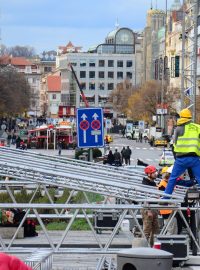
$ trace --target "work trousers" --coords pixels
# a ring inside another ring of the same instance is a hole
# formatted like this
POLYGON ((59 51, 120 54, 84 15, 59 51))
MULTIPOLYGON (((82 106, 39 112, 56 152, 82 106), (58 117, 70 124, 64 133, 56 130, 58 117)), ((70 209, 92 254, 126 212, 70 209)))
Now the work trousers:
POLYGON ((148 210, 141 210, 142 217, 143 221, 143 230, 148 242, 150 243, 151 247, 153 246, 154 242, 154 235, 157 234, 158 234, 159 230, 158 213, 158 211, 156 210, 152 210, 150 211, 154 214, 151 216, 148 215, 148 210))
POLYGON ((200 185, 200 160, 198 156, 189 156, 185 157, 176 157, 176 158, 172 172, 168 181, 168 184, 165 190, 165 193, 168 194, 172 194, 174 187, 176 184, 176 179, 181 175, 189 168, 191 168, 192 172, 196 179, 199 185, 200 185))

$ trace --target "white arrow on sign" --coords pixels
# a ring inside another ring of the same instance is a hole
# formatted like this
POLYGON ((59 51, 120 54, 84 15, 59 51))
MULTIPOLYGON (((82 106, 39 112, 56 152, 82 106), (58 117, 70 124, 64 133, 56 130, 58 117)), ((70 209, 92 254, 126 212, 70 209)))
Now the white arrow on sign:
MULTIPOLYGON (((86 143, 86 130, 83 130, 83 142, 86 143)), ((81 117, 83 120, 86 120, 87 116, 84 112, 81 117)))
MULTIPOLYGON (((97 113, 94 113, 92 117, 93 118, 95 119, 93 120, 97 120, 98 116, 99 117, 97 113)), ((98 136, 99 135, 95 134, 95 143, 98 143, 98 136)))

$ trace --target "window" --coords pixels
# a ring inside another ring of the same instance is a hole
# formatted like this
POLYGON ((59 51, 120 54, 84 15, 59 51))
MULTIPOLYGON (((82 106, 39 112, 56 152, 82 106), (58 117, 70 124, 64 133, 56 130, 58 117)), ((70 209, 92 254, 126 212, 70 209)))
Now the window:
POLYGON ((132 79, 132 73, 131 72, 127 72, 126 75, 126 76, 128 79, 132 79))
POLYGON ((86 84, 87 83, 84 82, 80 83, 82 91, 83 90, 87 89, 86 88, 86 84))
POLYGON ((114 72, 108 72, 108 78, 114 78, 114 72))
POLYGON ((99 82, 99 90, 104 90, 105 89, 105 85, 102 81, 100 84, 99 82))
POLYGON ((114 67, 114 60, 108 60, 108 67, 114 67))
POLYGON ((94 60, 90 60, 89 63, 90 68, 91 67, 95 67, 95 61, 94 60))
POLYGON ((95 71, 90 71, 89 74, 89 78, 95 78, 95 71))
POLYGON ((81 61, 80 63, 80 67, 82 67, 86 66, 86 61, 81 61))
POLYGON ((95 90, 95 83, 91 82, 90 84, 89 82, 89 90, 95 90))
POLYGON ((44 68, 44 72, 51 72, 52 71, 52 67, 45 66, 44 68))
POLYGON ((105 60, 99 60, 99 67, 104 67, 105 65, 105 60))
POLYGON ((117 67, 123 67, 123 61, 119 61, 121 60, 117 61, 117 67))
POLYGON ((56 94, 52 94, 52 99, 55 100, 56 98, 56 94))
POLYGON ((80 78, 86 78, 86 71, 80 71, 80 78))
POLYGON ((77 66, 77 63, 75 62, 71 62, 72 67, 73 66, 77 66))
POLYGON ((123 79, 123 72, 117 72, 117 79, 123 79))
POLYGON ((105 72, 101 71, 99 73, 99 78, 104 78, 104 73, 105 72))
POLYGON ((108 83, 108 90, 113 90, 114 86, 114 84, 112 83, 108 83))
POLYGON ((132 67, 132 61, 128 60, 126 63, 126 67, 132 67))

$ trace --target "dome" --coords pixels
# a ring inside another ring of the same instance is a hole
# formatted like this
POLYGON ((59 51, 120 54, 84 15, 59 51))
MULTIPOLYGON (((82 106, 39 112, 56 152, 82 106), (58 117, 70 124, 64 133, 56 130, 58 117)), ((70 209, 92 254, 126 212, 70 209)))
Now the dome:
POLYGON ((119 29, 116 29, 112 31, 107 35, 107 38, 114 38, 116 34, 119 29))

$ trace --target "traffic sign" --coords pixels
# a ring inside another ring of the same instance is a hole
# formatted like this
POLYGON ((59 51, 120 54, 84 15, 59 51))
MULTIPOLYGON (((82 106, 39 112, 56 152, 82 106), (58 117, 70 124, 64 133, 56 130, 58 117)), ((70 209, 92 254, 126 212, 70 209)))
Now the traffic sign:
POLYGON ((104 130, 103 121, 103 112, 102 108, 78 108, 77 111, 77 131, 78 147, 81 148, 87 148, 104 147, 104 135, 103 128, 104 130))

